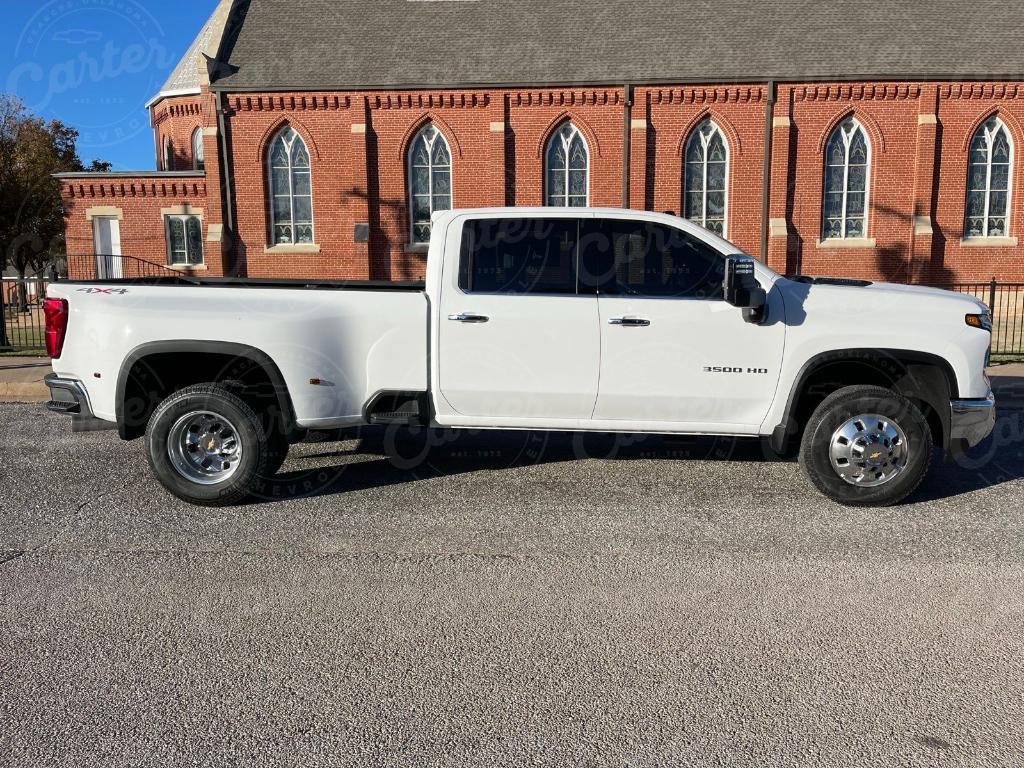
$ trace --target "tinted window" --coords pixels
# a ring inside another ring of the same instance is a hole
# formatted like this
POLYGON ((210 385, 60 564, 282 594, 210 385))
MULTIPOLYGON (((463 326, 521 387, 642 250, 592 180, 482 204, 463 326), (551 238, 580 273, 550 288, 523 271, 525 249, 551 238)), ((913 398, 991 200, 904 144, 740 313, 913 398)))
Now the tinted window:
POLYGON ((577 281, 576 274, 578 223, 576 219, 534 218, 504 218, 467 221, 463 227, 459 272, 459 287, 468 292, 527 294, 575 294, 577 281))
POLYGON ((722 282, 724 275, 724 259, 715 249, 681 230, 654 222, 623 220, 595 220, 583 222, 580 243, 583 261, 583 281, 588 285, 597 285, 602 294, 714 299, 722 297, 722 282))

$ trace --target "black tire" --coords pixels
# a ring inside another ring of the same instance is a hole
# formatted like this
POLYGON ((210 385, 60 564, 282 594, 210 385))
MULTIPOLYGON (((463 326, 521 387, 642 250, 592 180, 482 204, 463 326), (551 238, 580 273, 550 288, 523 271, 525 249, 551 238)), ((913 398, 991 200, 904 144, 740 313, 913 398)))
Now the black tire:
POLYGON ((802 468, 814 486, 830 499, 848 506, 888 506, 900 502, 915 490, 926 475, 934 449, 929 424, 919 409, 899 393, 878 386, 851 386, 840 389, 825 398, 812 415, 802 435, 799 458, 802 468), (864 487, 844 480, 833 465, 830 453, 833 436, 840 427, 861 414, 878 414, 898 425, 907 438, 908 453, 900 471, 879 485, 864 487))
POLYGON ((243 400, 217 384, 205 383, 191 386, 175 392, 160 403, 150 418, 146 432, 147 454, 151 468, 162 485, 175 496, 189 503, 206 506, 225 506, 239 503, 252 492, 261 478, 267 477, 273 450, 260 416, 243 400), (241 456, 232 472, 222 481, 205 484, 191 480, 176 467, 168 437, 179 421, 190 414, 201 411, 221 416, 231 424, 241 451, 241 456))

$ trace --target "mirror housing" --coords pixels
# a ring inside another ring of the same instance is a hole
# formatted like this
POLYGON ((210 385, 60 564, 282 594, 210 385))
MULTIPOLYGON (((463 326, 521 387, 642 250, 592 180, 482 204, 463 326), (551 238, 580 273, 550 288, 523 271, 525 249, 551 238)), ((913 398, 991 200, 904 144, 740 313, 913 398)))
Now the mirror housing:
POLYGON ((758 283, 753 259, 745 255, 735 254, 726 257, 725 272, 723 284, 723 296, 726 302, 743 310, 744 321, 759 325, 764 320, 767 297, 766 291, 758 283))

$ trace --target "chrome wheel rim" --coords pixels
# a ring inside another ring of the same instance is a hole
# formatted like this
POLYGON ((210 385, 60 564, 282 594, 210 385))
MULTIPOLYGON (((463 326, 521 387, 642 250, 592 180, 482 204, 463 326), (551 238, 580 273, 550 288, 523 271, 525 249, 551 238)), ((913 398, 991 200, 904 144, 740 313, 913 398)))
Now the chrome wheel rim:
POLYGON ((833 469, 845 482, 862 487, 875 487, 890 482, 904 470, 909 459, 909 443, 903 430, 895 420, 878 414, 859 414, 847 420, 833 433, 830 443, 830 458, 833 469))
POLYGON ((228 479, 237 471, 244 453, 238 431, 229 419, 211 411, 193 411, 177 419, 170 429, 167 440, 167 450, 173 466, 180 475, 191 482, 204 485, 211 485, 223 482, 228 479))

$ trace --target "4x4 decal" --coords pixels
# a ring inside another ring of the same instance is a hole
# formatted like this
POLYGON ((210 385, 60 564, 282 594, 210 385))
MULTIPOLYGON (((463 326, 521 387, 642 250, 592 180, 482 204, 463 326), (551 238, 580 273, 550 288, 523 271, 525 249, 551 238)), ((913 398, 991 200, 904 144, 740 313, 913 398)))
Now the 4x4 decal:
POLYGON ((110 288, 88 287, 77 289, 80 292, 85 292, 89 294, 117 294, 122 295, 128 292, 128 288, 110 288))

